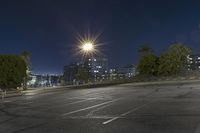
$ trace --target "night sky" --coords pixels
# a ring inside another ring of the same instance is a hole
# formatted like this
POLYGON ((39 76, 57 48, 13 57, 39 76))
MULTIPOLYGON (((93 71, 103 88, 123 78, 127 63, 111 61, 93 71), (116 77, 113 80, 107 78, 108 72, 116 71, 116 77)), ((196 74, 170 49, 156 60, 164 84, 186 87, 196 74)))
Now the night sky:
POLYGON ((74 54, 77 46, 76 39, 77 33, 83 34, 89 31, 92 34, 103 33, 99 38, 99 42, 104 43, 100 48, 102 52, 109 60, 109 64, 111 67, 116 66, 121 66, 132 63, 133 64, 137 64, 140 57, 138 50, 141 45, 149 42, 158 55, 167 48, 171 43, 178 42, 184 43, 195 50, 195 52, 200 53, 200 2, 189 0, 127 0, 22 0, 0 0, 0 54, 19 54, 26 50, 32 52, 32 68, 34 73, 57 73, 59 74, 63 72, 63 66, 71 62, 78 57, 74 54))

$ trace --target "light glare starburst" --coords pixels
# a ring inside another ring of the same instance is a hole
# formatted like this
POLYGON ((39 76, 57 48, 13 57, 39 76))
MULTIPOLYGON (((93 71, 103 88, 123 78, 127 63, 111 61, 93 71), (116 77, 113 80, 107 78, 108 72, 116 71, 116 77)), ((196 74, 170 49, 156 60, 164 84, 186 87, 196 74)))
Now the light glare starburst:
POLYGON ((81 36, 79 33, 77 37, 77 42, 78 46, 77 53, 75 54, 80 54, 84 57, 82 58, 89 57, 94 57, 92 56, 101 54, 100 51, 99 46, 103 44, 99 43, 98 44, 98 39, 101 34, 97 34, 96 36, 93 36, 89 34, 84 34, 84 36, 81 36))
POLYGON ((82 45, 82 49, 85 51, 92 51, 94 48, 93 44, 90 42, 86 42, 86 43, 82 45))

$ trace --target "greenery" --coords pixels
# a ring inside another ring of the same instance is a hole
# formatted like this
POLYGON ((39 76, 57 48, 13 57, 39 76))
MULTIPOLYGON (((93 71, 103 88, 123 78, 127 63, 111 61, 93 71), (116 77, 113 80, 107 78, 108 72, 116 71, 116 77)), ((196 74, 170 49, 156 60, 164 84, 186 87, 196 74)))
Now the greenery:
POLYGON ((149 55, 144 55, 141 60, 138 66, 139 73, 143 75, 151 75, 155 76, 157 75, 158 65, 158 57, 153 54, 147 54, 149 55))
POLYGON ((141 75, 153 75, 153 76, 157 75, 158 67, 158 57, 155 55, 150 47, 146 45, 144 45, 140 50, 140 51, 142 54, 142 56, 140 62, 138 66, 138 70, 141 75))
POLYGON ((21 87, 22 83, 23 83, 24 79, 26 76, 26 72, 27 68, 26 63, 22 57, 17 55, 0 55, 0 90, 1 88, 4 92, 5 91, 9 89, 15 88, 16 89, 17 87, 21 87))
POLYGON ((150 48, 150 44, 147 43, 147 44, 142 45, 139 50, 140 53, 141 51, 142 55, 146 55, 150 53, 153 53, 153 51, 151 47, 150 48))
POLYGON ((27 51, 24 51, 21 56, 22 57, 26 64, 27 69, 25 79, 24 77, 23 88, 25 91, 27 88, 27 82, 29 78, 31 73, 30 74, 31 70, 30 72, 31 68, 31 62, 30 61, 31 53, 27 51))
POLYGON ((148 46, 144 45, 140 51, 142 53, 142 57, 139 63, 138 68, 140 75, 157 76, 172 76, 180 74, 183 70, 184 71, 187 64, 187 56, 191 54, 192 52, 192 50, 186 46, 180 43, 176 43, 171 45, 170 46, 164 53, 163 53, 158 57, 152 52, 153 50, 148 46))
POLYGON ((192 50, 184 45, 179 43, 178 43, 170 46, 168 50, 160 56, 159 62, 159 66, 158 71, 159 75, 168 76, 172 75, 176 75, 180 74, 182 70, 184 70, 185 67, 187 63, 187 56, 192 53, 192 50))
POLYGON ((80 66, 78 69, 78 71, 76 75, 77 82, 78 81, 82 81, 83 83, 87 83, 89 81, 90 75, 88 68, 80 66))
POLYGON ((26 63, 29 70, 30 70, 31 65, 30 61, 31 53, 27 51, 25 51, 22 53, 22 57, 26 63))

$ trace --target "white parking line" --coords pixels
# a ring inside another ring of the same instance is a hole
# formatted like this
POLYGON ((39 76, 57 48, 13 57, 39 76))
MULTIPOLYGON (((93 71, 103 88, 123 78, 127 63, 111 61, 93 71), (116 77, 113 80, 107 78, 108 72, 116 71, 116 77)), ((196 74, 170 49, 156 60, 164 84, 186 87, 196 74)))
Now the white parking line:
POLYGON ((4 103, 8 103, 13 101, 10 100, 6 100, 2 101, 4 103))
POLYGON ((104 115, 106 116, 102 115, 104 116, 70 116, 66 118, 73 119, 110 119, 114 117, 112 116, 108 116, 104 115))
POLYGON ((70 105, 76 104, 87 101, 91 100, 93 99, 83 99, 85 100, 81 100, 73 102, 60 105, 55 106, 51 106, 51 107, 44 109, 47 110, 52 109, 60 107, 64 107, 70 105))
POLYGON ((71 97, 67 99, 84 99, 90 97, 95 97, 97 95, 103 94, 107 92, 96 92, 98 93, 93 92, 95 93, 91 92, 90 93, 81 95, 82 96, 71 97))
POLYGON ((88 101, 93 99, 85 99, 83 100, 77 101, 66 104, 67 105, 71 105, 83 102, 88 101))
POLYGON ((115 102, 121 99, 120 97, 119 99, 117 99, 110 101, 99 104, 85 108, 84 108, 77 110, 66 113, 65 113, 60 116, 64 116, 62 117, 72 114, 83 111, 94 108, 107 104, 114 102, 115 102))
POLYGON ((129 111, 122 114, 118 116, 106 121, 102 123, 104 125, 109 123, 122 117, 128 114, 141 108, 149 104, 150 103, 145 103, 147 104, 144 104, 140 106, 130 110, 129 111))
POLYGON ((96 112, 109 106, 114 105, 112 103, 110 104, 106 104, 108 105, 103 106, 91 111, 87 116, 88 117, 92 116, 95 112, 96 112))

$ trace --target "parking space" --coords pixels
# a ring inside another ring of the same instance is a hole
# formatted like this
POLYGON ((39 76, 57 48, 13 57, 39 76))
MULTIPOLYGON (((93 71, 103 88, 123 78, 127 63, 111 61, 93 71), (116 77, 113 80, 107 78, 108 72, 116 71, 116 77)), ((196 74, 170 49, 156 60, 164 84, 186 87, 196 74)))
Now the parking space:
POLYGON ((194 84, 182 86, 178 85, 163 86, 159 85, 153 86, 144 86, 124 85, 91 89, 69 90, 53 93, 43 95, 18 97, 10 99, 6 99, 10 102, 1 102, 0 110, 1 118, 3 118, 0 124, 0 132, 45 132, 92 132, 122 132, 155 133, 192 133, 198 132, 200 128, 199 126, 200 118, 200 100, 198 97, 199 93, 198 85, 194 84))

